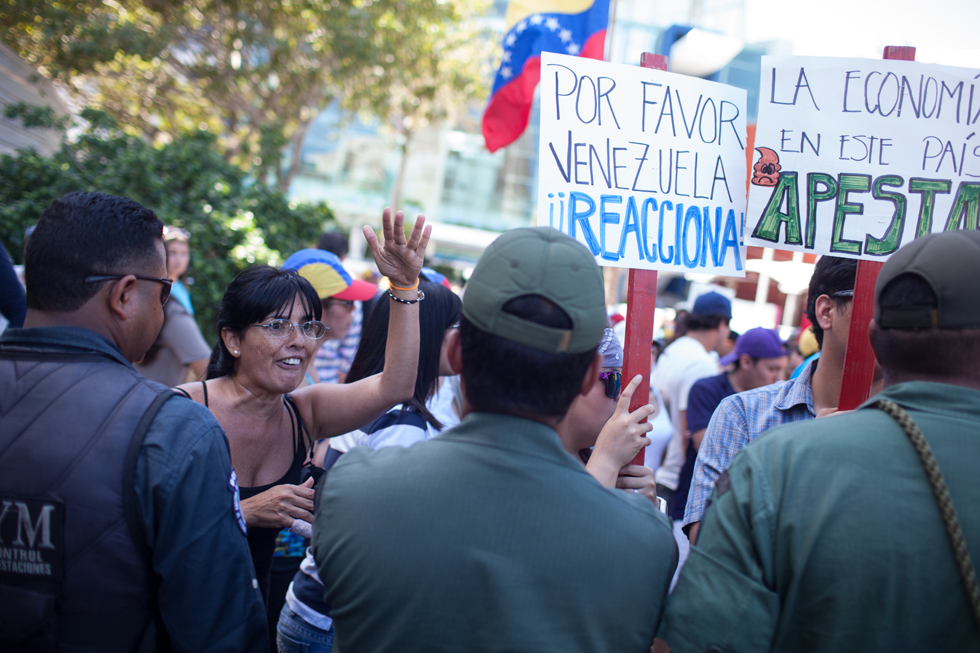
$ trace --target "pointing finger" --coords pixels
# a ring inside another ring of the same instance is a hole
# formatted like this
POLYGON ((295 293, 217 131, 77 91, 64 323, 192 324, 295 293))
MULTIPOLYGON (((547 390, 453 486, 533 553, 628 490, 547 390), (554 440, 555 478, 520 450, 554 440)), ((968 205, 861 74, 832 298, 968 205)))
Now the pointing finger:
POLYGON ((624 406, 627 411, 634 392, 642 380, 643 376, 638 374, 634 376, 626 387, 622 390, 619 402, 619 406, 624 406))

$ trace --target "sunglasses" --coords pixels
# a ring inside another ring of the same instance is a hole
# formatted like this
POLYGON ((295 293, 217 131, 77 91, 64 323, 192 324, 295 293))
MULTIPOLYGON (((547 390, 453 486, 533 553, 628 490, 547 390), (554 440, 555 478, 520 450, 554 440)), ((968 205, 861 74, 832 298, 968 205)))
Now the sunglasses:
POLYGON ((190 232, 182 228, 171 226, 165 226, 163 230, 163 236, 165 241, 172 240, 188 240, 191 236, 190 232))
POLYGON ((291 335, 297 326, 305 337, 316 340, 324 336, 327 328, 322 322, 316 321, 309 321, 295 326, 291 321, 284 319, 275 319, 266 324, 253 324, 248 326, 255 327, 265 328, 271 337, 282 338, 291 335))
POLYGON ((599 373, 599 379, 605 383, 605 392, 606 396, 613 399, 617 399, 621 393, 622 383, 622 376, 621 372, 615 371, 608 371, 599 373))
MULTIPOLYGON (((171 292, 172 280, 168 278, 158 278, 135 275, 133 275, 137 280, 153 281, 162 284, 160 300, 162 306, 166 304, 170 296, 171 292)), ((84 283, 98 283, 111 280, 117 280, 131 275, 96 275, 94 276, 89 276, 84 279, 84 283)))
POLYGON ((344 300, 333 298, 329 298, 325 300, 325 307, 328 307, 333 304, 338 304, 343 306, 348 309, 354 309, 354 300, 344 300))
POLYGON ((846 290, 835 292, 830 294, 831 297, 844 298, 853 298, 854 294, 854 290, 852 289, 850 290, 846 290))

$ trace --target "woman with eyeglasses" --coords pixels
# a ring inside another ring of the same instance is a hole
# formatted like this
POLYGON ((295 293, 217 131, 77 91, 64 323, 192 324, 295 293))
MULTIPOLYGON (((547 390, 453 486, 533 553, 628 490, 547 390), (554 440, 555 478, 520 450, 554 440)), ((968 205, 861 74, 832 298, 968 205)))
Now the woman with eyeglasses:
POLYGON ((296 390, 326 330, 321 321, 322 310, 319 298, 311 283, 294 272, 263 266, 243 270, 228 286, 219 307, 218 327, 219 340, 212 353, 205 382, 184 385, 179 389, 211 410, 226 432, 241 498, 240 522, 247 535, 262 596, 268 595, 269 574, 277 532, 298 522, 312 523, 313 497, 312 478, 300 485, 302 470, 313 442, 361 427, 413 395, 419 351, 418 303, 425 297, 416 286, 431 228, 424 228, 424 217, 419 216, 410 236, 406 240, 401 211, 393 216, 387 208, 383 215, 384 245, 367 226, 364 231, 379 270, 392 280, 388 294, 389 326, 382 372, 347 385, 317 384, 296 390))
MULTIPOLYGON (((436 394, 441 378, 454 374, 449 364, 446 345, 448 333, 457 326, 461 316, 461 301, 455 293, 438 283, 422 281, 419 286, 426 298, 420 308, 419 323, 420 335, 418 370, 413 397, 360 429, 337 439, 344 440, 344 451, 353 446, 363 445, 378 449, 394 446, 406 447, 429 439, 444 428, 427 406, 427 402, 436 394)), ((324 587, 319 578, 312 550, 309 549, 289 588, 279 619, 277 639, 278 650, 282 653, 330 653, 333 639, 332 620, 329 615, 329 607, 324 600, 324 587)), ((381 372, 385 364, 385 351, 390 332, 389 305, 379 302, 372 309, 364 323, 358 348, 345 384, 356 384, 381 372)), ((332 448, 327 453, 324 467, 329 468, 342 453, 332 448)))

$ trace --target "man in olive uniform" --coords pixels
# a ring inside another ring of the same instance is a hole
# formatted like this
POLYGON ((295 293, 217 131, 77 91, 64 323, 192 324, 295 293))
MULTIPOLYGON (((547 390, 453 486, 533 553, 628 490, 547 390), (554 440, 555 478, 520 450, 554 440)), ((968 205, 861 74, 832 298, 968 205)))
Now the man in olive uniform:
POLYGON ((463 423, 431 440, 408 448, 352 449, 330 470, 319 492, 314 527, 314 553, 334 622, 338 644, 346 653, 399 651, 608 651, 648 653, 677 557, 670 524, 645 496, 603 487, 566 452, 555 429, 576 396, 588 394, 596 385, 603 358, 596 352, 606 324, 602 275, 586 247, 551 228, 527 228, 504 233, 483 254, 466 288, 460 327, 449 332, 447 350, 453 369, 461 372, 463 423))
POLYGON ((854 412, 773 428, 743 449, 715 485, 698 539, 668 605, 659 635, 675 653, 712 650, 737 651, 788 650, 829 651, 960 651, 980 649, 980 633, 931 483, 909 434, 919 428, 943 475, 965 539, 974 561, 980 551, 980 487, 976 481, 980 466, 980 285, 980 232, 957 231, 924 236, 903 247, 888 260, 877 279, 875 316, 868 333, 884 375, 885 389, 854 412))

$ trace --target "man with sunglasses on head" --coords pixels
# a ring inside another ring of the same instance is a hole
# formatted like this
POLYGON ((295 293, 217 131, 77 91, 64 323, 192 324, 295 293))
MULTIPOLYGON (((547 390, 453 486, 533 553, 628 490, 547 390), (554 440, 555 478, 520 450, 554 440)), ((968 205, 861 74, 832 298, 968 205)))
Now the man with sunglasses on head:
POLYGON ((251 564, 226 440, 219 424, 206 409, 139 375, 132 367, 156 339, 171 288, 160 222, 153 212, 131 200, 99 193, 74 193, 54 202, 43 214, 26 251, 27 313, 24 327, 0 334, 0 547, 0 601, 6 617, 0 621, 0 650, 264 650, 267 644, 264 610, 251 564))
POLYGON ((735 455, 747 444, 769 429, 785 423, 808 420, 836 411, 842 381, 844 357, 847 343, 856 270, 856 260, 824 256, 817 263, 810 281, 806 312, 821 351, 821 357, 811 362, 798 377, 787 382, 770 385, 732 395, 722 400, 713 414, 703 437, 695 465, 682 526, 693 544, 696 540, 698 526, 708 506, 709 495, 735 455))

